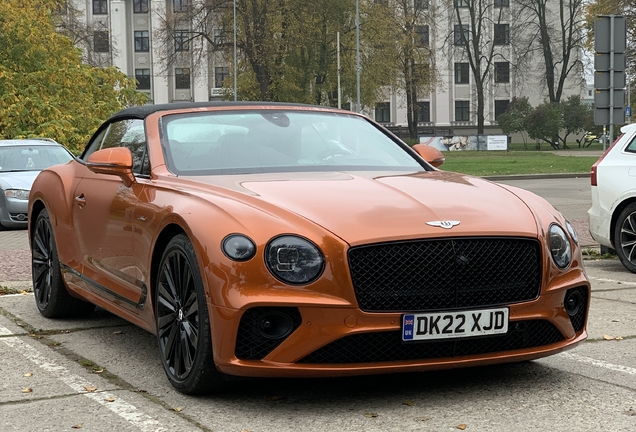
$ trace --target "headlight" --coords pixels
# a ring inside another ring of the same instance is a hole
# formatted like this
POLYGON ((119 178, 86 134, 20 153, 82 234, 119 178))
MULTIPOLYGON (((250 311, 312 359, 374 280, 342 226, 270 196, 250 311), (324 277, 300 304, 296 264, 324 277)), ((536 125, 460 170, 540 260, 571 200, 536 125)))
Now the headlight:
POLYGON ((320 249, 308 240, 295 236, 287 235, 273 239, 266 248, 265 257, 266 264, 270 272, 277 278, 284 282, 292 284, 307 284, 313 281, 321 274, 324 267, 324 259, 320 249))
POLYGON ((570 223, 570 222, 566 220, 566 228, 571 237, 577 246, 579 244, 578 241, 578 237, 574 229, 570 223))
POLYGON ((549 227, 549 242, 552 258, 557 266, 562 269, 566 268, 571 263, 571 247, 567 236, 564 231, 559 225, 554 224, 549 227))
POLYGON ((9 189, 4 191, 5 198, 6 197, 8 197, 23 200, 28 200, 29 198, 29 190, 13 189, 9 189))
POLYGON ((231 259, 237 261, 246 261, 252 258, 256 252, 256 247, 253 241, 244 235, 238 234, 230 234, 222 242, 222 249, 225 255, 231 259))

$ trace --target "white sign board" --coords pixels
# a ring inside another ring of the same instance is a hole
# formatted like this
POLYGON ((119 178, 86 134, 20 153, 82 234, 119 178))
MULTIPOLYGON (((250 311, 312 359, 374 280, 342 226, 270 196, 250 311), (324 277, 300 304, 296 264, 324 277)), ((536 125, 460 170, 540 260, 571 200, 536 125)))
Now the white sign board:
POLYGON ((487 150, 507 150, 508 138, 506 135, 488 135, 487 146, 487 150))

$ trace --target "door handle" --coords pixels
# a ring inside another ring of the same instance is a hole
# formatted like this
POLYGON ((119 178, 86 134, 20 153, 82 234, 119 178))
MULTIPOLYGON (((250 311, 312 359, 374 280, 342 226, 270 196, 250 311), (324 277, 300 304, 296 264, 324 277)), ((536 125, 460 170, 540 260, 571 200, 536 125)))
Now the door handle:
POLYGON ((84 194, 80 194, 82 195, 76 196, 74 199, 75 201, 79 206, 81 208, 85 207, 86 201, 84 194))

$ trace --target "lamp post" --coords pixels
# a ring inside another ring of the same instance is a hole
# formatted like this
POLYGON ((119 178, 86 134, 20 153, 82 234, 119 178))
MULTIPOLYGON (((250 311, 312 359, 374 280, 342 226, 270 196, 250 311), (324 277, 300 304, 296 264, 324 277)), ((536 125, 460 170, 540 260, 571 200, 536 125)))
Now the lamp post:
POLYGON ((237 101, 237 44, 236 40, 237 36, 236 17, 236 0, 233 0, 233 39, 234 43, 233 50, 233 70, 234 68, 233 74, 234 78, 233 81, 233 85, 234 101, 237 101))
POLYGON ((356 108, 355 112, 360 112, 360 69, 361 71, 360 62, 360 56, 359 33, 359 0, 356 0, 356 16, 355 20, 356 30, 356 93, 357 95, 356 108))

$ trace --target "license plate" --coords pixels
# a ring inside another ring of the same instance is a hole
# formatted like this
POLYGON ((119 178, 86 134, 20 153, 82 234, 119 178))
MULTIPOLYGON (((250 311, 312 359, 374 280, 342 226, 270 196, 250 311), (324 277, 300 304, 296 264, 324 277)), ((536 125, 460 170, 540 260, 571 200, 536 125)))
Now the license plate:
POLYGON ((481 336, 507 333, 508 327, 508 320, 509 312, 508 308, 495 308, 478 310, 409 314, 403 315, 402 326, 402 341, 429 340, 481 336))

